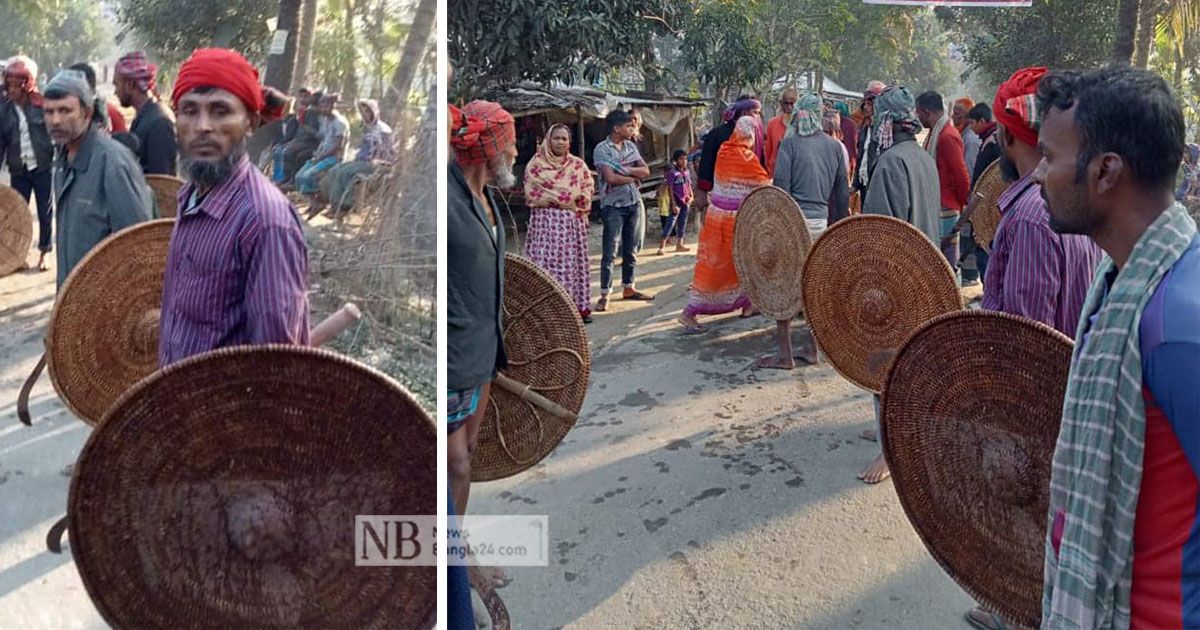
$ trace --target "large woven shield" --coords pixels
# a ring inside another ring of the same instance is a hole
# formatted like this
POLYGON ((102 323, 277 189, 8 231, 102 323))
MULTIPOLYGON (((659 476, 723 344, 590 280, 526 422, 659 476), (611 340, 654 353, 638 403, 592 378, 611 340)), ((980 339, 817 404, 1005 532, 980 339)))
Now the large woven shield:
POLYGON ((1073 345, 1070 339, 1048 326, 1015 316, 995 312, 966 311, 940 316, 922 326, 900 350, 887 377, 881 401, 881 441, 901 504, 914 527, 935 559, 952 578, 985 607, 1025 626, 1038 627, 1041 617, 1044 553, 1052 459, 1057 439, 1073 345))
POLYGON ((590 371, 590 350, 581 319, 571 299, 558 282, 527 259, 508 253, 505 260, 503 315, 503 337, 509 365, 492 384, 489 404, 479 434, 477 447, 472 456, 472 481, 486 481, 508 477, 530 468, 550 454, 574 425, 585 398, 590 371))
POLYGON ((765 186, 752 191, 743 201, 738 211, 735 226, 733 252, 739 282, 755 307, 770 318, 780 321, 790 320, 803 309, 802 274, 805 259, 811 246, 810 237, 802 211, 790 194, 775 186, 765 186))
POLYGON ((962 301, 953 273, 945 258, 924 234, 904 221, 879 215, 856 215, 836 222, 814 243, 804 266, 803 283, 806 318, 821 349, 839 373, 858 386, 873 392, 879 392, 892 359, 908 336, 922 324, 939 315, 962 309, 962 301))
MULTIPOLYGON (((444 501, 436 492, 436 431, 434 423, 402 386, 381 373, 329 351, 293 346, 240 346, 194 356, 151 375, 119 399, 87 441, 75 466, 69 497, 69 528, 74 560, 89 596, 104 619, 114 628, 427 628, 433 625, 436 602, 436 566, 355 566, 362 553, 355 543, 357 515, 433 516, 444 501)), ((371 545, 367 532, 361 549, 371 545)))
POLYGON ((174 219, 161 219, 132 226, 110 236, 95 247, 77 264, 64 283, 51 313, 46 342, 48 367, 54 388, 67 407, 79 418, 95 426, 114 402, 133 385, 157 369, 160 312, 168 248, 174 219))
POLYGON ((971 217, 973 237, 979 246, 990 253, 992 241, 997 231, 1000 220, 1000 214, 998 202, 1000 196, 1010 185, 1003 180, 999 160, 996 160, 982 172, 974 187, 973 194, 981 197, 975 210, 971 217))
POLYGON ((146 181, 152 192, 161 218, 173 218, 177 216, 178 204, 177 195, 184 184, 183 180, 173 176, 158 174, 145 175, 146 181))
POLYGON ((29 205, 19 193, 7 186, 0 186, 0 276, 8 275, 25 267, 33 236, 33 219, 29 205))

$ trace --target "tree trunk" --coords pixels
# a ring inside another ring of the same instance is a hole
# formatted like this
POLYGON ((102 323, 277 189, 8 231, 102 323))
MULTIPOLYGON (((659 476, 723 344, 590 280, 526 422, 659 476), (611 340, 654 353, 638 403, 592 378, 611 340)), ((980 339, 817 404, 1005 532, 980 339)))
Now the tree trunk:
POLYGON ((383 105, 386 116, 398 121, 400 112, 407 100, 412 82, 427 50, 436 18, 437 0, 420 0, 417 6, 405 45, 383 105))
MULTIPOLYGON (((357 70, 357 63, 352 63, 343 69, 342 85, 343 89, 342 102, 353 102, 358 99, 357 70)), ((349 0, 344 0, 344 29, 343 36, 352 42, 355 35, 354 21, 361 1, 349 0)), ((357 54, 354 59, 357 61, 357 54)))
POLYGON ((280 0, 276 31, 287 31, 286 45, 282 54, 271 54, 269 58, 264 83, 285 92, 290 89, 296 60, 299 19, 301 4, 302 0, 280 0))
POLYGON ((1144 69, 1148 67, 1150 53, 1154 46, 1154 38, 1160 12, 1163 4, 1162 0, 1141 0, 1135 44, 1133 66, 1144 69))
POLYGON ((1133 56, 1137 27, 1140 0, 1121 0, 1117 15, 1116 31, 1111 58, 1112 64, 1127 66, 1131 63, 1133 56))
POLYGON ((292 84, 293 92, 307 84, 311 66, 315 29, 318 14, 319 0, 303 0, 303 9, 299 40, 297 44, 297 54, 295 70, 292 84))

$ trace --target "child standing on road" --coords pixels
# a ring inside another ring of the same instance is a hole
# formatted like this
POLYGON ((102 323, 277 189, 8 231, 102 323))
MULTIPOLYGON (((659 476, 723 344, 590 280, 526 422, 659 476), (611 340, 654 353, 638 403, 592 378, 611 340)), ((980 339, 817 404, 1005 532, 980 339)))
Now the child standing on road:
POLYGON ((672 156, 672 165, 667 171, 665 184, 669 191, 669 203, 660 205, 660 218, 662 225, 662 238, 656 255, 662 255, 672 237, 676 238, 675 252, 686 252, 691 250, 683 245, 689 207, 694 199, 691 184, 691 178, 687 165, 687 153, 682 150, 675 150, 672 156))

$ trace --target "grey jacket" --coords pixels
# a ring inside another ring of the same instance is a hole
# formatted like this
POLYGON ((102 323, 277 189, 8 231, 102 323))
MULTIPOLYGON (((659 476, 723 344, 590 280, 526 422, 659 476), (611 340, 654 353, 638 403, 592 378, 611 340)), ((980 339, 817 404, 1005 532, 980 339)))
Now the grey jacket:
POLYGON ((848 215, 849 193, 847 174, 843 164, 842 147, 838 141, 824 133, 818 133, 810 136, 790 136, 783 140, 778 150, 774 175, 774 185, 790 193, 800 206, 807 219, 828 219, 829 225, 848 215))
POLYGON ((55 159, 52 198, 57 225, 56 235, 57 285, 60 289, 73 267, 96 245, 110 235, 131 225, 149 220, 152 215, 152 194, 132 153, 125 147, 92 127, 88 132, 72 162, 67 164, 65 149, 59 148, 55 159))
MULTIPOLYGON (((508 365, 502 335, 502 314, 505 235, 502 222, 497 222, 495 236, 485 208, 472 194, 458 164, 451 164, 448 176, 446 235, 447 243, 447 387, 454 392, 474 388, 490 381, 498 369, 508 365)), ((489 190, 489 202, 497 213, 498 207, 489 190)))
POLYGON ((936 247, 940 241, 940 184, 935 162, 929 154, 915 142, 911 134, 896 132, 893 146, 881 152, 863 203, 862 212, 866 214, 877 214, 895 217, 908 222, 926 235, 936 247))

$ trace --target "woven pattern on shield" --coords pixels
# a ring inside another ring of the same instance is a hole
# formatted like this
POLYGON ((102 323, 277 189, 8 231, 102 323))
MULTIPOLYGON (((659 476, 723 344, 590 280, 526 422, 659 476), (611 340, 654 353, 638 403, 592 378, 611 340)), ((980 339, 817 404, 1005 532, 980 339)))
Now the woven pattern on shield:
POLYGON ((733 252, 739 283, 755 307, 770 318, 780 321, 793 319, 803 308, 802 271, 811 246, 810 236, 801 209, 790 194, 775 186, 764 186, 755 190, 744 199, 737 215, 734 234, 733 252))

